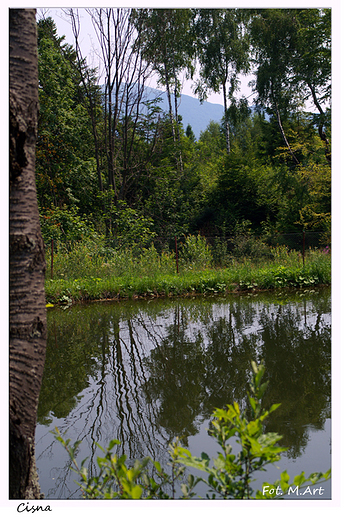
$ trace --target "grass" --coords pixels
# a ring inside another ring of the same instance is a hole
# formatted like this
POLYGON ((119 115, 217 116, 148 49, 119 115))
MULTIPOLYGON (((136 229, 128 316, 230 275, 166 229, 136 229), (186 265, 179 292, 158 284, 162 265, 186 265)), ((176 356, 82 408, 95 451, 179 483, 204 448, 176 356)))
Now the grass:
POLYGON ((158 253, 153 246, 140 252, 103 250, 91 244, 85 243, 76 245, 72 251, 62 248, 57 251, 54 258, 54 271, 55 275, 51 278, 49 253, 47 259, 47 277, 45 286, 47 303, 68 305, 78 302, 108 299, 168 297, 201 294, 207 295, 256 290, 269 290, 285 287, 307 287, 331 283, 331 255, 314 249, 307 252, 304 265, 299 253, 284 248, 274 248, 269 256, 268 260, 258 259, 253 260, 245 258, 238 261, 232 257, 227 258, 225 268, 212 268, 212 256, 210 251, 196 244, 194 250, 181 256, 178 275, 176 271, 176 261, 173 253, 158 253))

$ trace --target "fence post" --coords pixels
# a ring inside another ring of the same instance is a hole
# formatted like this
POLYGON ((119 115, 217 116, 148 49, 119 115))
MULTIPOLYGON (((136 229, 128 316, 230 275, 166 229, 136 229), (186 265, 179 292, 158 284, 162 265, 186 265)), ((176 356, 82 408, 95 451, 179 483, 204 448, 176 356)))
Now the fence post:
POLYGON ((176 262, 177 274, 179 273, 178 260, 178 255, 177 240, 177 236, 175 236, 175 246, 176 258, 176 262))
POLYGON ((305 264, 305 230, 303 230, 303 268, 305 264))
POLYGON ((52 237, 51 240, 51 279, 53 279, 53 256, 54 252, 53 254, 54 248, 54 241, 52 237))

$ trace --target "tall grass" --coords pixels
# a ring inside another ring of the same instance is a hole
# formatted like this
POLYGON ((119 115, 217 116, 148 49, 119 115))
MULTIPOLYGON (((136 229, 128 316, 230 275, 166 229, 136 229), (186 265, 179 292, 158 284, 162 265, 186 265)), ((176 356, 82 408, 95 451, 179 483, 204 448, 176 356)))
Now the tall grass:
MULTIPOLYGON (((149 248, 144 248, 136 255, 132 249, 114 250, 94 241, 86 241, 84 242, 79 242, 74 245, 65 245, 59 244, 54 252, 53 271, 53 279, 63 279, 67 280, 71 279, 91 277, 101 277, 105 278, 125 276, 141 276, 150 275, 153 273, 172 273, 175 265, 175 254, 163 252, 159 254, 153 245, 149 248)), ((46 278, 51 278, 51 252, 47 250, 46 255, 47 268, 46 271, 46 278)))
POLYGON ((302 256, 296 251, 288 250, 286 246, 270 248, 259 258, 229 256, 225 268, 217 268, 213 262, 214 254, 203 238, 188 236, 179 253, 179 275, 176 271, 176 260, 174 252, 158 252, 154 246, 142 249, 136 253, 132 249, 116 250, 106 247, 104 240, 93 240, 67 245, 58 244, 54 253, 53 274, 51 279, 51 264, 50 251, 47 251, 46 294, 48 302, 68 304, 77 301, 114 298, 151 297, 194 294, 192 293, 209 294, 260 289, 264 290, 282 287, 301 287, 331 283, 331 261, 329 251, 309 250, 306 255, 304 267, 302 256))

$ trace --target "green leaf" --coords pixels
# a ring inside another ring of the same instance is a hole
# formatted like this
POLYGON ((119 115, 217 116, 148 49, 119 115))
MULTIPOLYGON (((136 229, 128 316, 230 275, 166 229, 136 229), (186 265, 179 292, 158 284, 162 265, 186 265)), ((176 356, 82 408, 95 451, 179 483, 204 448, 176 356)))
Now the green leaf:
POLYGON ((248 396, 251 407, 255 412, 257 404, 257 403, 255 399, 256 398, 254 398, 249 395, 248 396))
POLYGON ((181 490, 184 496, 187 496, 189 491, 189 489, 187 485, 183 483, 181 485, 181 490))
POLYGON ((258 369, 257 365, 255 361, 251 361, 251 363, 254 374, 258 374, 258 369))
POLYGON ((189 474, 187 478, 188 482, 188 484, 191 488, 194 484, 194 476, 191 474, 189 474))
POLYGON ((223 458, 219 457, 217 459, 213 459, 214 465, 218 470, 221 470, 225 468, 225 460, 223 458))
POLYGON ((107 450, 110 451, 114 448, 115 445, 119 445, 122 443, 118 440, 116 439, 112 439, 114 440, 111 440, 108 446, 107 450))
POLYGON ((279 404, 274 404, 270 407, 269 412, 270 413, 271 413, 281 406, 281 403, 277 403, 279 404))
POLYGON ((132 499, 140 499, 142 495, 143 491, 142 487, 138 485, 134 487, 133 487, 131 491, 131 495, 132 499))
POLYGON ((162 473, 162 469, 161 464, 157 461, 152 461, 154 466, 158 472, 158 473, 162 473))
POLYGON ((293 483, 296 486, 301 486, 306 480, 304 470, 302 473, 296 476, 295 477, 293 483))
POLYGON ((150 479, 148 474, 146 473, 144 473, 142 477, 144 482, 144 483, 147 487, 150 486, 150 479))
POLYGON ((191 456, 191 452, 187 449, 181 446, 178 446, 178 452, 180 456, 186 456, 190 457, 191 456))
POLYGON ((262 384, 259 388, 259 390, 257 394, 257 396, 260 400, 262 398, 265 392, 268 385, 268 382, 266 382, 262 384))
POLYGON ((250 421, 247 425, 247 430, 249 435, 252 436, 261 431, 261 426, 258 421, 250 421))

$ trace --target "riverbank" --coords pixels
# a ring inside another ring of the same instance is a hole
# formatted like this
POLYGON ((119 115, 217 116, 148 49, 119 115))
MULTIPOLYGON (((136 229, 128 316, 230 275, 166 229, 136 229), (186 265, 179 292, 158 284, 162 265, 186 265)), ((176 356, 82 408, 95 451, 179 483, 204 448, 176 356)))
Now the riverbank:
POLYGON ((65 278, 47 279, 45 285, 47 305, 60 304, 64 305, 97 300, 168 297, 198 294, 202 295, 263 290, 270 290, 278 288, 297 288, 331 284, 331 261, 330 256, 315 251, 308 255, 304 265, 301 260, 290 263, 283 261, 274 261, 270 263, 256 265, 247 260, 228 268, 220 269, 183 270, 183 272, 170 274, 153 271, 152 274, 113 276, 112 272, 105 276, 88 276, 77 278, 65 278))

